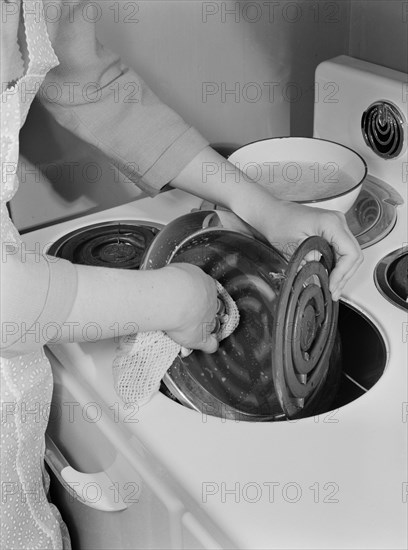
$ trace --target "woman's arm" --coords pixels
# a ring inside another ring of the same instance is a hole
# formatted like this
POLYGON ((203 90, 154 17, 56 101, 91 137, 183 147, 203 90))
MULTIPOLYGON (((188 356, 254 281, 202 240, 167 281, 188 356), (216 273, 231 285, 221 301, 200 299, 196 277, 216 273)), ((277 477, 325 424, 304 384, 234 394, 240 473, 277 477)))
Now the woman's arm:
POLYGON ((348 228, 343 214, 304 206, 289 202, 277 200, 269 191, 250 180, 240 171, 223 157, 208 147, 195 157, 181 173, 172 181, 172 185, 227 207, 267 237, 270 242, 281 249, 292 251, 302 240, 312 235, 319 235, 327 239, 334 246, 338 262, 330 277, 330 288, 334 300, 338 300, 342 290, 362 262, 363 257, 358 243, 348 228))
POLYGON ((60 124, 104 153, 115 167, 136 185, 151 195, 155 195, 162 187, 170 182, 208 143, 201 135, 170 108, 160 101, 135 71, 122 65, 118 56, 102 46, 97 40, 92 11, 96 3, 85 0, 74 0, 67 2, 60 0, 43 0, 45 8, 51 4, 47 13, 60 13, 55 20, 47 19, 47 27, 51 42, 60 63, 48 73, 37 96, 45 107, 60 124))
POLYGON ((39 349, 45 344, 82 341, 116 337, 141 331, 163 330, 184 347, 202 349, 208 352, 216 351, 218 344, 216 338, 208 334, 213 327, 216 310, 216 288, 214 280, 197 267, 184 264, 173 264, 162 269, 149 271, 137 271, 75 265, 65 260, 24 251, 23 247, 2 247, 1 270, 1 338, 0 351, 2 356, 11 357, 26 354, 39 349))
POLYGON ((243 174, 210 148, 205 140, 173 111, 161 103, 133 70, 122 73, 119 60, 96 41, 94 25, 81 16, 86 1, 77 0, 68 7, 62 2, 62 15, 57 23, 48 25, 54 47, 61 63, 48 76, 43 89, 55 82, 63 95, 57 101, 51 102, 44 97, 44 103, 61 123, 104 151, 119 168, 152 195, 170 181, 175 186, 228 207, 261 232, 273 243, 279 246, 295 245, 308 236, 315 234, 323 236, 335 247, 337 254, 337 265, 331 276, 330 285, 334 299, 338 299, 342 289, 362 261, 361 251, 340 213, 330 212, 276 200, 266 191, 246 179, 243 174), (137 91, 135 103, 124 102, 124 91, 133 86, 137 91), (100 88, 93 100, 85 92, 90 81, 96 82, 100 88), (68 90, 68 82, 76 82, 80 85, 68 90))
MULTIPOLYGON (((196 266, 185 264, 174 264, 156 270, 138 271, 82 266, 76 266, 78 279, 78 293, 66 322, 80 322, 82 327, 97 323, 102 338, 114 337, 114 330, 120 335, 155 330, 163 330, 183 347, 202 349, 208 352, 216 351, 218 344, 216 338, 209 334, 215 323, 217 293, 214 280, 196 266)), ((87 339, 79 332, 76 340, 87 339)))

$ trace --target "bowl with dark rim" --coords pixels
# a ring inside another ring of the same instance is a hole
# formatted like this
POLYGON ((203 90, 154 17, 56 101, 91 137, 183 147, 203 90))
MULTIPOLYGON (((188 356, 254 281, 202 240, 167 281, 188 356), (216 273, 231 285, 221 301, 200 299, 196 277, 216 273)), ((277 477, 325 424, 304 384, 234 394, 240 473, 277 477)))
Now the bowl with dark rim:
POLYGON ((263 186, 277 198, 324 209, 339 211, 345 213, 350 209, 360 192, 367 173, 367 165, 363 158, 349 147, 325 139, 296 137, 283 137, 260 140, 250 143, 238 149, 230 155, 228 160, 242 171, 252 180, 263 186))

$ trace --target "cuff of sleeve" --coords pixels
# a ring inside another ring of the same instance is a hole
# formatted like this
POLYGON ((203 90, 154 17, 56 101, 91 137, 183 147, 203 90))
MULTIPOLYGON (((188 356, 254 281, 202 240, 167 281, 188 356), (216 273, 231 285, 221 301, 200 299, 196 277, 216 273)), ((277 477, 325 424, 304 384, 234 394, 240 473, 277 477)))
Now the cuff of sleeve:
POLYGON ((75 266, 70 262, 62 259, 49 256, 45 256, 49 270, 49 285, 47 297, 43 310, 37 320, 40 327, 48 326, 48 330, 43 330, 44 334, 42 340, 43 345, 51 340, 56 341, 60 338, 63 328, 64 323, 69 316, 75 300, 77 292, 77 272, 75 266))
POLYGON ((197 155, 210 144, 199 132, 190 126, 183 134, 166 149, 156 161, 142 176, 138 184, 143 190, 153 196, 159 192, 161 188, 172 181, 193 159, 197 155))
POLYGON ((36 305, 41 307, 40 311, 34 318, 28 311, 27 318, 16 324, 18 328, 14 333, 12 338, 8 338, 1 350, 2 357, 8 358, 25 355, 38 350, 50 341, 57 342, 61 337, 64 327, 64 323, 68 317, 73 305, 77 291, 77 273, 74 265, 63 259, 46 256, 42 256, 42 262, 45 269, 45 278, 48 269, 48 282, 40 292, 36 300, 36 305))
POLYGON ((164 186, 172 181, 192 159, 209 144, 201 135, 170 108, 161 102, 133 70, 125 70, 110 83, 101 87, 95 101, 85 101, 77 96, 76 101, 52 102, 43 99, 44 104, 58 122, 105 154, 116 168, 149 195, 154 196, 164 186))

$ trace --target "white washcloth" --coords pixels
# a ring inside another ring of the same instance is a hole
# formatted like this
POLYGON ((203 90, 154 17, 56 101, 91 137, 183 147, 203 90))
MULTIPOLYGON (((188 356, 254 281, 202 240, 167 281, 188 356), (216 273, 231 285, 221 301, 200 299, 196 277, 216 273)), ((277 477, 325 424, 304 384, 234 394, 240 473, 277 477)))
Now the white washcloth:
MULTIPOLYGON (((161 380, 182 349, 180 345, 172 340, 168 335, 161 331, 152 331, 129 335, 122 338, 113 363, 113 374, 115 390, 125 403, 135 403, 139 406, 145 405, 159 389, 161 380)), ((222 323, 217 338, 221 340, 229 336, 237 328, 239 321, 239 313, 235 302, 221 284, 217 282, 217 290, 225 305, 226 322, 222 323)))

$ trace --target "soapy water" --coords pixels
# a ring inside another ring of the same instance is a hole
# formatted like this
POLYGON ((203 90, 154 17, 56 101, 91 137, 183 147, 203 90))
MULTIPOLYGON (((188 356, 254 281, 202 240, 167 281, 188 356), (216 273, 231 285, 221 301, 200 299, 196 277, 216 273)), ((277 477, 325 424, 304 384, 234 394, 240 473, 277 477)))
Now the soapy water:
POLYGON ((280 199, 298 202, 328 199, 342 194, 352 189, 358 182, 344 170, 340 168, 335 162, 329 162, 324 164, 307 162, 283 161, 279 162, 249 163, 241 167, 248 177, 265 187, 276 197, 280 199))

